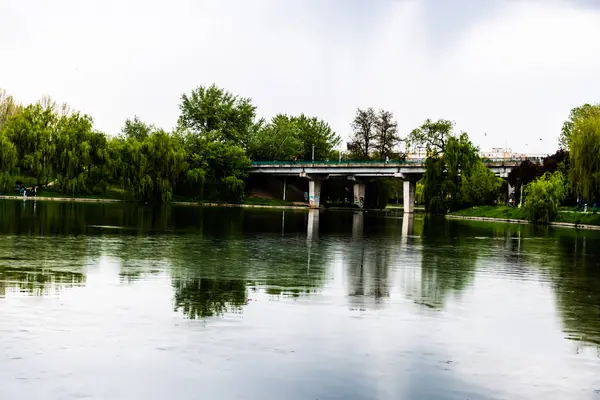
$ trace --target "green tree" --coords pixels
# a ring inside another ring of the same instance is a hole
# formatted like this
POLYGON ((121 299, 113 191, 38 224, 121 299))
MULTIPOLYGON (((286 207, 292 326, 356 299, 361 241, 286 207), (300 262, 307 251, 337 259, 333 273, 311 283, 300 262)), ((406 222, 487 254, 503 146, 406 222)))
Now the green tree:
POLYGON ((352 124, 353 136, 351 140, 348 144, 348 150, 351 152, 352 156, 361 159, 369 159, 372 151, 374 150, 376 143, 376 132, 377 116, 373 108, 363 109, 358 108, 352 124))
POLYGON ((341 141, 338 135, 334 133, 327 123, 315 117, 310 118, 302 114, 296 117, 278 114, 268 124, 263 123, 251 134, 248 151, 251 158, 255 160, 289 160, 294 156, 306 160, 311 160, 314 145, 314 156, 316 160, 324 160, 334 157, 333 150, 341 141))
POLYGON ((303 149, 300 155, 303 159, 308 160, 312 159, 313 145, 314 147, 314 156, 315 160, 325 160, 333 157, 333 149, 341 143, 341 139, 331 128, 325 121, 315 117, 308 117, 302 114, 300 116, 292 118, 297 130, 299 140, 302 144, 303 149))
POLYGON ((475 206, 489 204, 497 198, 498 190, 501 185, 501 180, 495 176, 493 172, 480 160, 477 160, 471 170, 467 173, 461 176, 462 184, 461 183, 462 197, 463 201, 470 206, 475 206))
POLYGON ((14 100, 12 96, 8 95, 5 90, 0 88, 0 131, 6 123, 9 118, 17 114, 22 111, 23 107, 14 100))
POLYGON ((244 180, 247 176, 247 170, 251 166, 251 162, 243 148, 237 145, 231 145, 215 141, 208 141, 206 149, 205 158, 208 168, 208 172, 207 181, 210 185, 211 195, 214 198, 234 202, 238 202, 243 199, 244 191, 244 180))
POLYGON ((127 139, 132 138, 139 141, 142 141, 149 137, 152 133, 158 129, 155 126, 147 124, 142 121, 136 116, 134 116, 133 120, 129 119, 126 120, 125 124, 121 130, 121 135, 127 139))
POLYGON ((392 112, 381 109, 377 114, 375 138, 376 142, 376 147, 379 157, 383 158, 391 156, 396 145, 400 142, 400 138, 397 132, 397 123, 392 112))
POLYGON ((181 127, 198 135, 205 135, 219 133, 218 140, 232 143, 247 148, 250 134, 252 130, 256 113, 256 107, 252 105, 251 99, 237 96, 214 85, 208 87, 200 86, 189 94, 183 94, 181 99, 179 123, 181 127))
POLYGON ((557 171, 553 174, 547 173, 528 185, 525 190, 525 201, 524 210, 529 220, 534 223, 546 224, 554 220, 557 215, 559 207, 565 196, 565 182, 562 173, 557 171))
POLYGON ((419 127, 413 130, 407 137, 407 142, 408 148, 413 148, 413 150, 419 147, 424 147, 426 150, 428 155, 435 154, 439 154, 444 152, 448 140, 452 135, 454 124, 452 121, 441 119, 435 122, 428 119, 419 127))
POLYGON ((595 104, 593 105, 587 104, 571 109, 569 117, 564 123, 560 134, 559 143, 560 147, 565 150, 569 150, 571 145, 571 138, 576 125, 586 119, 591 118, 600 117, 600 104, 595 104))
POLYGON ((447 210, 447 195, 445 182, 447 178, 444 162, 442 157, 438 155, 429 156, 425 161, 425 173, 422 180, 423 186, 423 197, 426 211, 433 215, 438 215, 445 214, 447 210))
POLYGON ((86 192, 90 170, 91 170, 93 159, 93 152, 99 149, 92 148, 91 139, 93 134, 91 116, 74 113, 67 116, 60 117, 57 127, 57 134, 54 141, 55 153, 52 159, 53 163, 53 170, 55 174, 57 186, 60 191, 73 194, 79 192, 86 192))
POLYGON ((46 184, 52 173, 52 163, 55 151, 55 143, 58 120, 57 116, 50 107, 43 108, 40 104, 26 106, 23 111, 9 118, 4 127, 4 132, 16 147, 20 166, 22 167, 22 171, 36 178, 37 184, 46 184))
POLYGON ((542 174, 539 167, 534 163, 529 160, 524 160, 516 167, 511 169, 508 175, 507 180, 514 188, 515 202, 519 202, 521 195, 521 187, 533 181, 542 174))
POLYGON ((425 162, 425 172, 423 180, 423 197, 427 211, 432 214, 443 214, 448 210, 455 211, 469 206, 489 203, 496 197, 499 186, 498 180, 480 159, 477 147, 473 145, 466 133, 462 133, 459 137, 449 135, 443 139, 443 143, 439 141, 423 142, 429 148, 429 155, 425 162))
POLYGON ((571 179, 577 192, 583 194, 584 197, 590 200, 595 199, 600 188, 600 115, 578 119, 574 124, 570 138, 570 171, 571 179))
MULTIPOLYGON (((149 135, 142 140, 137 140, 134 134, 129 136, 125 133, 122 137, 113 139, 108 147, 107 152, 111 157, 109 164, 121 178, 124 188, 129 190, 131 198, 135 200, 156 203, 168 203, 171 199, 176 185, 181 175, 187 168, 186 155, 181 138, 177 135, 168 133, 160 129, 152 127, 149 135)), ((139 120, 129 122, 147 126, 139 120)))
POLYGON ((6 192, 10 189, 13 183, 13 177, 17 172, 17 160, 18 162, 16 146, 0 131, 0 192, 6 192))
POLYGON ((263 124, 251 136, 249 143, 249 154, 252 159, 261 161, 266 160, 270 161, 283 160, 289 160, 294 156, 298 156, 304 154, 304 147, 300 137, 299 127, 295 119, 283 114, 279 114, 272 119, 270 123, 263 124))
POLYGON ((251 164, 250 160, 242 146, 229 143, 225 143, 218 140, 219 134, 215 132, 211 134, 200 136, 191 132, 183 134, 183 144, 186 152, 188 169, 185 175, 183 193, 204 199, 208 193, 208 198, 216 200, 239 201, 243 198, 244 188, 244 180, 247 176, 247 171, 251 164))
POLYGON ((473 145, 466 133, 462 133, 458 138, 453 136, 447 138, 442 158, 446 172, 445 180, 444 184, 449 208, 454 211, 462 207, 467 202, 464 193, 463 183, 468 184, 468 179, 471 175, 471 172, 478 160, 478 148, 473 145))

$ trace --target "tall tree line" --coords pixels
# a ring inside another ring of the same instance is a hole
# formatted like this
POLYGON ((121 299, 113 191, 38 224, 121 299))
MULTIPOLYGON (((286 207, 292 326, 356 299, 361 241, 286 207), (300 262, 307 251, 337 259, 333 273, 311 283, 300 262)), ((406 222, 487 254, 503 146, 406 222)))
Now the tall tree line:
POLYGON ((13 191, 18 180, 33 181, 33 185, 49 187, 66 194, 82 194, 91 193, 106 194, 107 190, 118 190, 131 200, 158 203, 168 202, 176 195, 209 200, 240 201, 244 194, 244 182, 252 159, 260 160, 306 158, 314 151, 319 160, 331 157, 340 139, 325 122, 315 117, 278 115, 268 123, 256 117, 256 108, 249 98, 237 96, 215 85, 199 87, 181 96, 179 117, 175 129, 168 131, 144 122, 137 117, 126 120, 122 129, 117 135, 108 135, 94 128, 92 117, 72 110, 65 104, 60 105, 46 97, 34 104, 22 105, 0 90, 0 192, 13 191))

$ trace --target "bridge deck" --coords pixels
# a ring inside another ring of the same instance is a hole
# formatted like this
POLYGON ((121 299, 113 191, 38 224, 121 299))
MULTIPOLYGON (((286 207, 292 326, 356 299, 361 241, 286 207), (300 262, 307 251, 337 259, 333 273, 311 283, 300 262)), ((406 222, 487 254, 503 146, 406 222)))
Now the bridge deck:
MULTIPOLYGON (((387 161, 379 160, 347 160, 337 161, 325 160, 305 161, 305 160, 293 162, 294 161, 256 161, 252 163, 252 168, 272 168, 309 167, 324 167, 337 168, 350 167, 371 168, 396 166, 415 167, 424 167, 425 159, 408 159, 406 160, 391 160, 387 161)), ((523 161, 528 160, 538 164, 542 161, 542 157, 523 157, 521 158, 509 159, 505 158, 499 159, 482 159, 483 163, 492 167, 516 167, 523 161)))

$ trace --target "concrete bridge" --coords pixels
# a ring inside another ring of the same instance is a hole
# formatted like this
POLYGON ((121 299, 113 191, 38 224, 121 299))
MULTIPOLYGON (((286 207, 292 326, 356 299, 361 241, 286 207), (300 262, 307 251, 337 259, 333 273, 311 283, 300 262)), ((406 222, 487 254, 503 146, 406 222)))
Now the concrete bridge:
MULTIPOLYGON (((397 178, 404 180, 403 188, 404 206, 405 212, 412 213, 414 209, 416 182, 421 179, 425 171, 424 159, 381 161, 311 161, 281 162, 277 161, 253 162, 250 173, 255 174, 264 174, 278 176, 298 176, 307 178, 309 182, 309 203, 311 208, 319 208, 321 187, 322 181, 332 177, 346 177, 354 182, 354 202, 361 207, 365 196, 366 183, 374 179, 386 177, 397 178)), ((514 159, 484 159, 483 161, 496 176, 506 178, 512 168, 516 167, 523 161, 528 159, 539 164, 541 160, 537 157, 523 157, 514 159)))

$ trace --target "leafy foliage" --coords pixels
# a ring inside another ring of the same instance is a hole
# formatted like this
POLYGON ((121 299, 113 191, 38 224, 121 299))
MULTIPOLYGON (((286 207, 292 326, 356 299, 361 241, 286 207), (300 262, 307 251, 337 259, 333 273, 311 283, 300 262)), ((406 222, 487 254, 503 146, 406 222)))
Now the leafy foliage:
POLYGON ((350 143, 348 143, 348 149, 356 158, 363 159, 368 159, 376 143, 376 132, 377 116, 373 108, 370 108, 363 110, 359 108, 352 123, 353 136, 350 143))
POLYGON ((9 118, 21 112, 23 107, 20 104, 16 103, 12 96, 8 95, 5 90, 0 88, 0 130, 1 130, 9 118))
POLYGON ((358 108, 352 124, 353 136, 347 146, 351 158, 368 159, 374 156, 383 159, 394 155, 394 149, 401 140, 397 132, 397 123, 392 112, 381 109, 377 113, 373 108, 363 109, 358 108))
POLYGON ((12 176, 17 172, 17 160, 18 162, 16 146, 0 131, 0 192, 5 192, 11 188, 12 184, 12 176))
POLYGON ((312 160, 313 145, 315 159, 320 160, 332 158, 334 149, 341 141, 340 137, 332 131, 331 127, 325 122, 315 117, 310 118, 302 114, 297 117, 292 117, 282 114, 278 114, 268 123, 261 123, 251 136, 249 143, 249 155, 256 160, 289 160, 294 157, 306 160, 312 160))
POLYGON ((423 197, 427 211, 432 214, 445 214, 448 210, 453 211, 470 206, 487 204, 495 199, 500 183, 493 173, 483 164, 478 155, 478 148, 473 145, 466 133, 462 133, 459 137, 449 136, 445 140, 444 147, 433 151, 431 156, 425 160, 425 174, 423 180, 423 197))
POLYGON ((565 196, 565 182, 562 173, 558 171, 552 174, 547 173, 528 185, 525 190, 525 200, 524 211, 530 221, 535 223, 546 224, 553 221, 556 217, 558 213, 558 209, 565 196))
POLYGON ((568 120, 563 125, 560 136, 559 141, 561 149, 566 150, 570 150, 572 137, 577 124, 587 119, 600 117, 600 104, 596 104, 592 105, 588 104, 584 104, 571 110, 568 120))
POLYGON ((435 122, 429 119, 427 119, 420 127, 415 129, 408 134, 407 143, 408 147, 413 148, 421 147, 426 149, 428 155, 439 154, 444 152, 447 142, 452 135, 454 124, 452 121, 441 119, 435 122))
POLYGON ((52 172, 52 162, 55 152, 55 140, 57 132, 58 117, 50 107, 43 107, 39 104, 26 106, 23 111, 9 118, 6 123, 3 129, 4 133, 16 147, 18 155, 19 165, 23 171, 36 178, 38 184, 46 183, 52 172))
POLYGON ((533 181, 541 175, 541 171, 539 167, 534 163, 529 160, 525 160, 520 163, 518 167, 511 169, 508 175, 507 179, 510 184, 514 187, 515 191, 515 201, 519 202, 520 199, 521 187, 533 181))
POLYGON ((600 190, 600 115, 578 119, 574 125, 570 139, 570 177, 578 193, 591 200, 597 198, 597 195, 600 190))
POLYGON ((304 152, 304 147, 299 135, 299 127, 291 117, 281 114, 274 117, 270 123, 263 124, 251 137, 249 145, 249 152, 254 160, 265 160, 269 161, 274 160, 289 160, 293 157, 298 156, 304 152))
POLYGON ((219 134, 219 140, 239 145, 246 148, 249 135, 252 129, 257 108, 251 104, 251 99, 237 96, 214 85, 207 87, 201 86, 194 90, 189 95, 185 94, 181 98, 179 123, 182 128, 198 135, 219 134))
POLYGON ((394 118, 393 114, 392 112, 381 109, 378 114, 378 118, 376 122, 376 134, 375 136, 377 144, 376 143, 377 152, 380 158, 390 157, 394 151, 395 146, 400 142, 400 138, 397 132, 397 123, 394 118))

